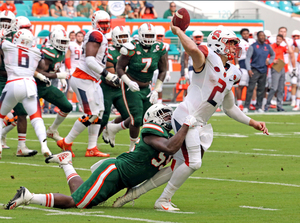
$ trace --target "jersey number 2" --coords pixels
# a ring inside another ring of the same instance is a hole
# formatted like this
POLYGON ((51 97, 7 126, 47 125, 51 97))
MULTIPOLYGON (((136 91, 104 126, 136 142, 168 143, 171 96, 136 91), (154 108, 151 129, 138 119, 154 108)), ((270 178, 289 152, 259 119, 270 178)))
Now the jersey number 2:
POLYGON ((28 68, 29 66, 29 56, 26 51, 23 50, 19 48, 18 51, 18 66, 21 67, 28 68))
POLYGON ((214 87, 214 88, 207 101, 209 103, 214 106, 218 105, 217 104, 217 102, 212 99, 214 98, 216 93, 218 92, 222 93, 225 89, 226 85, 226 81, 225 83, 222 79, 219 79, 218 82, 219 83, 223 86, 222 87, 218 86, 218 85, 214 87))

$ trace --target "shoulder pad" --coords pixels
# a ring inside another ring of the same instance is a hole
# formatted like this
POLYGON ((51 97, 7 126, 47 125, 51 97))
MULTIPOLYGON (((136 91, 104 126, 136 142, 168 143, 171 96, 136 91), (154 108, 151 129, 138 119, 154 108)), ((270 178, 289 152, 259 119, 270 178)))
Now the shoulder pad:
POLYGON ((126 43, 124 43, 123 46, 124 47, 129 50, 134 50, 135 48, 135 47, 132 43, 128 42, 126 43))
POLYGON ((134 55, 135 53, 135 51, 133 50, 129 50, 125 47, 123 46, 122 48, 121 46, 120 53, 121 54, 125 56, 130 56, 130 57, 134 55))

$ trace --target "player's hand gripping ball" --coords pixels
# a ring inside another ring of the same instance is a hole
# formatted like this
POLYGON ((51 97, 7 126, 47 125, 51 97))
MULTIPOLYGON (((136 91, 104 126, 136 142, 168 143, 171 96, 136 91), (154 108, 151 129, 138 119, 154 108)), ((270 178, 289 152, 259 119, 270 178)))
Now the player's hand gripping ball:
POLYGON ((188 27, 190 23, 190 16, 188 12, 185 8, 182 8, 178 10, 173 17, 172 21, 173 25, 178 27, 183 31, 185 31, 188 27))

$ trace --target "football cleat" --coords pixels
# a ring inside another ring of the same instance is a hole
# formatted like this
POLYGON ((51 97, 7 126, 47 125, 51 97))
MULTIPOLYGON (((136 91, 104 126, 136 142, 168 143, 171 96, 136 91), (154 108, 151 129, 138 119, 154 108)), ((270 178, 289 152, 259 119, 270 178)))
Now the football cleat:
POLYGON ((109 143, 109 139, 108 136, 109 138, 108 133, 106 126, 103 130, 102 134, 102 138, 105 143, 108 144, 109 143))
POLYGON ((249 109, 248 108, 244 108, 243 110, 243 114, 244 112, 245 114, 249 112, 249 109))
POLYGON ((244 106, 242 104, 237 107, 239 107, 242 112, 244 108, 244 106))
POLYGON ((2 134, 1 140, 2 148, 5 149, 10 149, 10 148, 6 143, 6 136, 3 136, 2 134))
MULTIPOLYGON (((105 137, 103 133, 103 139, 107 144, 109 141, 110 146, 113 147, 115 146, 115 137, 118 131, 117 130, 115 127, 116 124, 112 123, 108 123, 106 126, 105 131, 106 129, 105 135, 105 137)), ((104 131, 103 132, 104 134, 104 131)))
POLYGON ((117 198, 113 204, 113 207, 117 208, 121 207, 127 203, 134 200, 135 199, 136 199, 140 196, 137 196, 137 192, 136 188, 129 188, 126 193, 122 196, 117 198))
POLYGON ((17 150, 17 154, 15 154, 19 157, 30 157, 35 155, 39 152, 38 151, 34 150, 27 149, 29 148, 25 145, 23 146, 18 145, 17 150))
POLYGON ((249 109, 252 110, 256 110, 256 107, 252 104, 250 104, 249 109))
POLYGON ((102 152, 98 150, 97 146, 91 149, 87 149, 85 156, 86 157, 109 157, 110 155, 111 154, 103 153, 102 152))
POLYGON ((154 208, 157 209, 163 210, 166 211, 178 211, 180 210, 177 206, 172 203, 171 204, 171 200, 165 199, 158 199, 155 203, 154 208))
POLYGON ((5 206, 5 208, 9 210, 14 209, 19 206, 23 204, 28 205, 30 204, 30 200, 34 197, 33 196, 29 191, 28 189, 24 187, 20 187, 20 188, 15 195, 5 206))
MULTIPOLYGON (((295 111, 299 111, 299 106, 295 105, 293 109, 291 110, 295 111)), ((3 147, 3 146, 2 145, 2 147, 3 147)))
POLYGON ((46 158, 45 161, 47 163, 55 163, 59 164, 60 168, 62 164, 63 165, 71 164, 72 166, 72 153, 70 151, 66 151, 55 155, 52 155, 46 158))
POLYGON ((59 137, 59 132, 56 130, 54 131, 49 127, 46 132, 47 133, 47 137, 50 138, 54 139, 57 143, 58 140, 64 139, 60 136, 59 137))
POLYGON ((42 145, 41 151, 44 157, 49 157, 51 154, 52 156, 52 154, 47 145, 43 146, 42 145))
POLYGON ((292 107, 296 106, 296 100, 292 100, 291 105, 292 107))
POLYGON ((72 150, 72 144, 74 143, 69 143, 69 144, 65 142, 65 138, 62 139, 57 141, 57 145, 64 151, 70 151, 72 153, 72 157, 75 157, 75 155, 72 150))

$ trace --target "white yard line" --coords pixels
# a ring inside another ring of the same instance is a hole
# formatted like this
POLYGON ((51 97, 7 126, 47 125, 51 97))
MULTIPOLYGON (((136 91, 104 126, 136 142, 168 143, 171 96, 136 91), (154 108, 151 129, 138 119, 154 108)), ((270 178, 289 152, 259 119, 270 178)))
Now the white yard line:
POLYGON ((14 219, 11 217, 6 217, 0 216, 0 219, 14 219))
POLYGON ((281 209, 276 209, 266 208, 260 207, 246 206, 238 206, 241 208, 255 209, 260 210, 275 211, 277 211, 281 209))
POLYGON ((212 150, 208 150, 205 152, 220 153, 234 154, 245 155, 255 155, 259 156, 259 155, 263 156, 267 156, 284 157, 300 157, 300 155, 296 155, 282 154, 271 154, 255 153, 251 153, 235 151, 218 151, 212 150))
POLYGON ((241 180, 229 179, 212 178, 206 177, 190 177, 188 178, 193 179, 210 180, 219 181, 236 182, 242 183, 259 184, 275 185, 279 186, 296 187, 300 188, 300 185, 290 184, 282 183, 272 182, 268 182, 252 181, 241 180))
MULTIPOLYGON (((81 212, 72 212, 59 210, 52 209, 40 208, 28 206, 22 206, 22 208, 27 209, 38 210, 52 213, 48 214, 45 215, 75 215, 79 216, 96 217, 106 218, 115 219, 119 219, 131 221, 137 221, 155 223, 172 223, 174 222, 166 221, 160 221, 148 219, 139 218, 127 217, 117 216, 107 215, 103 215, 95 214, 95 212, 84 212, 86 211, 82 212, 80 211, 83 209, 77 210, 81 212)), ((96 212, 97 213, 105 213, 101 211, 102 212, 96 212)))

